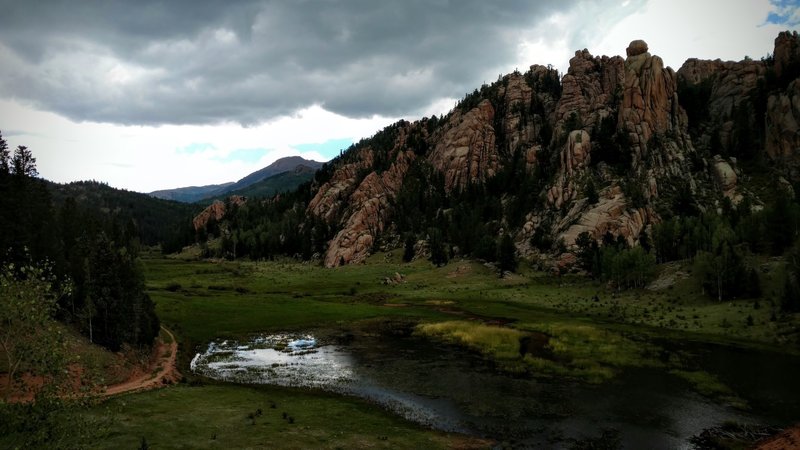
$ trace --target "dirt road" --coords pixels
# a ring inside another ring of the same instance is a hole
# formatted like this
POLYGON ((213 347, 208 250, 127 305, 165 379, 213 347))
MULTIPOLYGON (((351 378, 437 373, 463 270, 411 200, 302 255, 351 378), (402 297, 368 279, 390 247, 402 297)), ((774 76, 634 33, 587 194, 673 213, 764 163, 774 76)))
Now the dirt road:
POLYGON ((159 342, 155 351, 157 355, 152 361, 146 371, 138 373, 125 382, 109 386, 99 395, 104 396, 111 396, 129 392, 151 389, 175 382, 179 379, 180 375, 176 368, 177 346, 177 342, 173 334, 166 328, 162 326, 161 329, 170 337, 171 343, 159 342))

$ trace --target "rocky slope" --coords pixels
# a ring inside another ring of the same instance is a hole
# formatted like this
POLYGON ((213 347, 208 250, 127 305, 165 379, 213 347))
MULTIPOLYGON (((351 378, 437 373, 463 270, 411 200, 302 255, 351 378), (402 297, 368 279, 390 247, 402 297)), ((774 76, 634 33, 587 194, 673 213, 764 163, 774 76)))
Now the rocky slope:
MULTIPOLYGON (((408 248, 435 250, 443 246, 453 255, 494 258, 502 235, 512 237, 518 254, 561 266, 570 265, 578 237, 585 234, 598 241, 612 239, 635 245, 651 234, 652 226, 669 217, 740 205, 758 205, 762 203, 749 186, 749 169, 769 172, 768 179, 785 184, 800 180, 800 49, 800 37, 787 31, 776 38, 774 56, 737 62, 689 60, 675 73, 643 41, 633 40, 624 56, 594 56, 586 49, 576 52, 563 76, 549 66, 533 65, 526 73, 514 72, 465 96, 450 113, 413 122, 400 121, 352 146, 339 157, 321 167, 311 184, 281 202, 283 214, 260 224, 255 232, 240 235, 264 256, 275 249, 318 256, 327 267, 361 262, 377 249, 396 250, 404 242, 408 248), (262 239, 278 229, 281 235, 273 242, 262 239)), ((203 214, 218 219, 218 205, 203 214)))
MULTIPOLYGON (((525 255, 556 253, 570 249, 583 231, 598 240, 608 233, 634 243, 665 215, 677 213, 676 197, 689 195, 698 209, 716 208, 724 195, 736 203, 748 194, 737 184, 742 170, 736 159, 769 160, 777 169, 800 167, 800 83, 797 79, 800 56, 797 33, 780 33, 773 58, 735 62, 688 60, 676 74, 642 41, 634 40, 626 50, 626 57, 593 56, 587 49, 576 52, 562 78, 552 69, 534 64, 526 74, 515 72, 470 94, 447 116, 396 124, 390 134, 385 130, 377 146, 369 139, 334 163, 331 177, 318 185, 306 213, 329 224, 336 231, 322 259, 327 267, 362 261, 382 242, 398 242, 395 211, 398 196, 412 183, 406 175, 424 173, 410 168, 428 166, 439 176, 447 198, 455 198, 479 185, 488 190, 523 167, 525 186, 535 186, 529 201, 521 203, 509 187, 498 195, 499 208, 522 208, 524 220, 514 226, 507 212, 493 229, 514 235, 518 250, 525 255), (534 236, 547 236, 550 248, 534 245, 534 236)), ((445 201, 436 214, 445 224, 453 209, 445 201)), ((421 182, 434 185, 435 175, 421 182)), ((796 174, 787 169, 785 176, 796 179, 796 174)))
POLYGON ((193 226, 196 231, 206 228, 212 220, 218 222, 224 218, 227 211, 226 202, 230 205, 240 206, 245 203, 245 198, 240 196, 231 196, 225 202, 218 200, 215 201, 193 218, 193 226))

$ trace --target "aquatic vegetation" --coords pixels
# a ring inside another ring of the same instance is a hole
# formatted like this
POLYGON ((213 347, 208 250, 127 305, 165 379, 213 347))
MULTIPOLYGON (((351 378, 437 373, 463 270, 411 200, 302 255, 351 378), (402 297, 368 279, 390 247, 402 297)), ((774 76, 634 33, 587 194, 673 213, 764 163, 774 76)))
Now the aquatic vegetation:
POLYGON ((690 383, 696 391, 705 396, 720 400, 729 405, 735 408, 744 409, 748 408, 747 402, 737 396, 735 392, 714 375, 704 371, 671 370, 670 373, 690 383))
POLYGON ((637 367, 658 365, 657 361, 650 356, 655 347, 628 339, 619 334, 595 326, 569 323, 514 324, 514 328, 463 321, 448 321, 446 322, 421 324, 415 329, 418 335, 460 345, 478 352, 494 360, 505 370, 516 373, 529 372, 536 376, 577 378, 593 383, 599 383, 613 378, 622 367, 637 367), (540 345, 524 346, 525 341, 538 341, 540 345))
POLYGON ((509 360, 520 359, 520 339, 527 334, 515 329, 488 325, 479 323, 462 321, 448 321, 446 322, 420 324, 415 330, 418 335, 442 340, 448 342, 459 344, 488 356, 501 360, 509 360))

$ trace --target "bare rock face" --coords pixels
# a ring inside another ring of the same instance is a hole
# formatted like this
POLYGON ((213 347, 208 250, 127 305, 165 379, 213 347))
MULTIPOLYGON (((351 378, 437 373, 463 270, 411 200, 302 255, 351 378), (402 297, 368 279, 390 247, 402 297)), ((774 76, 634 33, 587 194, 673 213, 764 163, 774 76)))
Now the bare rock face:
POLYGON ((542 150, 542 144, 535 144, 526 150, 525 155, 525 167, 527 172, 530 173, 534 170, 538 161, 537 156, 542 150))
POLYGON ((639 158, 645 154, 647 143, 654 134, 664 134, 669 131, 679 133, 686 129, 686 117, 678 102, 676 76, 670 67, 664 68, 662 59, 647 52, 647 44, 642 41, 633 41, 628 49, 628 57, 625 62, 625 72, 622 103, 620 107, 618 126, 628 133, 639 158))
POLYGON ((634 245, 641 231, 649 224, 657 222, 658 218, 655 213, 648 208, 630 209, 624 195, 619 187, 612 187, 602 194, 599 202, 586 210, 583 204, 576 203, 567 215, 561 221, 556 228, 564 231, 559 235, 568 247, 574 245, 577 238, 582 232, 587 232, 595 239, 599 240, 607 231, 615 236, 621 236, 625 238, 629 245, 634 245))
MULTIPOLYGON (((650 55, 646 41, 633 41, 628 48, 626 61, 619 57, 594 57, 586 50, 577 52, 570 62, 570 69, 563 79, 563 92, 556 111, 556 130, 569 121, 574 124, 574 115, 579 119, 580 130, 571 131, 560 154, 558 175, 547 193, 548 204, 555 210, 567 210, 552 227, 552 235, 572 246, 578 235, 585 231, 598 240, 607 232, 625 238, 631 245, 635 242, 642 230, 659 219, 650 207, 633 208, 620 189, 621 180, 610 173, 605 179, 611 185, 602 190, 599 201, 592 206, 583 198, 582 188, 585 184, 586 168, 592 159, 591 133, 596 132, 600 121, 608 117, 616 118, 617 130, 630 136, 633 166, 628 176, 641 179, 643 195, 647 198, 659 197, 660 181, 680 176, 693 186, 685 152, 694 150, 687 131, 687 118, 678 102, 676 77, 672 69, 664 68, 661 58, 650 55)), ((521 235, 529 234, 524 226, 521 235)), ((603 172, 598 165, 598 174, 603 172)))
POLYGON ((719 155, 715 155, 713 166, 712 166, 716 181, 722 191, 727 195, 729 195, 734 192, 737 184, 737 176, 735 172, 728 162, 727 162, 719 155))
POLYGON ((500 158, 495 143, 495 133, 493 125, 495 111, 491 103, 487 100, 483 100, 478 106, 463 114, 457 110, 450 118, 450 127, 444 134, 429 157, 431 164, 445 176, 445 189, 450 192, 458 188, 462 188, 471 183, 482 182, 494 175, 500 167, 500 158))
POLYGON ((583 129, 590 130, 602 119, 613 113, 616 103, 618 103, 624 78, 624 60, 620 57, 594 57, 586 50, 576 52, 574 57, 570 61, 569 69, 562 79, 562 94, 555 112, 555 129, 560 131, 573 113, 579 118, 583 125, 583 129))
POLYGON ((330 242, 324 258, 325 267, 335 267, 342 264, 357 263, 363 261, 371 252, 374 242, 387 225, 390 212, 390 203, 395 197, 401 188, 404 177, 414 157, 414 153, 410 151, 401 151, 389 169, 380 174, 373 172, 366 176, 349 199, 344 226, 330 242))
POLYGON ((318 189, 316 195, 309 203, 307 210, 310 214, 330 222, 334 221, 337 215, 340 211, 345 201, 353 191, 359 181, 358 176, 360 171, 371 169, 373 162, 373 152, 368 147, 359 152, 355 162, 342 165, 335 171, 331 179, 318 189))
POLYGON ((649 49, 646 42, 642 40, 635 40, 631 42, 626 50, 626 54, 628 57, 635 56, 642 54, 647 53, 649 49))
POLYGON ((775 40, 774 57, 774 64, 775 74, 778 78, 784 76, 786 71, 793 65, 800 61, 800 40, 797 31, 790 32, 786 31, 780 33, 775 40))
POLYGON ((591 143, 589 134, 583 130, 574 130, 569 135, 566 143, 560 154, 560 171, 555 184, 551 188, 548 192, 548 203, 557 208, 561 208, 563 205, 577 197, 577 192, 576 175, 584 169, 588 164, 590 159, 591 143))
POLYGON ((506 84, 501 90, 499 95, 504 99, 504 111, 503 124, 504 132, 510 148, 514 149, 523 142, 531 141, 534 137, 535 127, 526 126, 525 119, 523 111, 529 107, 533 91, 531 87, 525 82, 524 77, 520 74, 515 72, 506 77, 506 84))
POLYGON ((769 157, 776 161, 796 165, 800 155, 800 79, 793 80, 784 92, 772 94, 768 99, 766 117, 767 126, 766 135, 766 151, 769 157))
POLYGON ((722 150, 730 151, 734 136, 735 121, 743 121, 755 128, 755 109, 750 102, 758 87, 759 80, 763 79, 766 71, 766 65, 760 61, 747 60, 736 62, 716 60, 712 61, 707 60, 689 59, 682 66, 677 73, 679 80, 686 85, 697 89, 701 86, 708 90, 708 123, 695 124, 700 129, 699 144, 708 148, 712 147, 711 140, 715 139, 722 150))
MULTIPOLYGON (((196 216, 193 220, 193 224, 195 231, 197 231, 206 227, 212 218, 216 221, 219 221, 223 219, 226 213, 226 203, 218 200, 216 200, 196 216)), ((228 198, 228 202, 233 205, 239 206, 245 203, 246 199, 241 196, 235 195, 228 198)))

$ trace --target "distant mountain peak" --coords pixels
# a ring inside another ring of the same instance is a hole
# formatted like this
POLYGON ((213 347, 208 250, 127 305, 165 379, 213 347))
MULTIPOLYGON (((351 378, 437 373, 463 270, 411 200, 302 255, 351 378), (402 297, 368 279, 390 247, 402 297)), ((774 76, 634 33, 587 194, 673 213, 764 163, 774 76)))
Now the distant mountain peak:
POLYGON ((286 172, 303 173, 312 173, 321 167, 324 163, 297 156, 289 156, 278 159, 271 164, 248 175, 235 182, 230 182, 217 185, 182 187, 151 192, 149 195, 159 198, 191 203, 209 199, 221 197, 230 192, 239 191, 266 179, 286 172))

